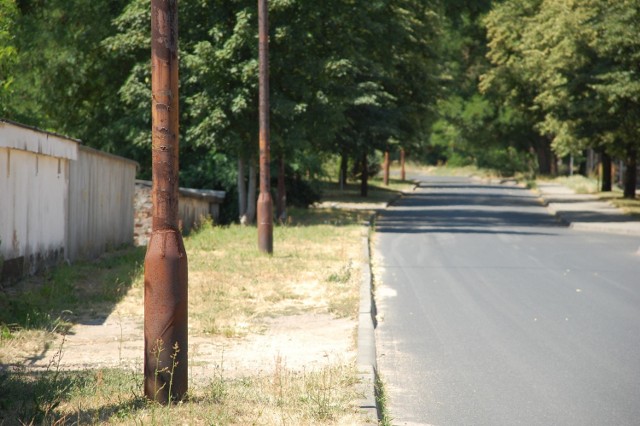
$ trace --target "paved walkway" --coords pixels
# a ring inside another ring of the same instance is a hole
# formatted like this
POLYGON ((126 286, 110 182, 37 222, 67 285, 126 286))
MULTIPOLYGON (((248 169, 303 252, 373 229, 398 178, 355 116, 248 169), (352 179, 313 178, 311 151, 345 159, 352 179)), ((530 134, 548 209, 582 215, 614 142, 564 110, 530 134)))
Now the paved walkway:
POLYGON ((574 229, 587 231, 602 232, 640 236, 640 221, 634 219, 634 217, 623 213, 623 211, 610 203, 599 199, 595 196, 590 194, 577 194, 571 189, 556 183, 538 183, 538 191, 541 198, 550 211, 574 229))

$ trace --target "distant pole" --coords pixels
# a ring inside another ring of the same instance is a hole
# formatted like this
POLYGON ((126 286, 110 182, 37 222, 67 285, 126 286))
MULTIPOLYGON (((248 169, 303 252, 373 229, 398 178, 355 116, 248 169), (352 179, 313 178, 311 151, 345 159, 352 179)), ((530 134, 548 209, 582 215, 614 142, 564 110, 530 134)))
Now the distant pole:
POLYGON ((260 251, 269 254, 273 253, 273 202, 270 191, 270 140, 269 117, 269 74, 268 51, 268 0, 258 0, 259 42, 259 142, 260 164, 260 190, 257 209, 258 231, 258 246, 260 251))
POLYGON ((404 148, 401 148, 400 152, 401 170, 401 180, 404 181, 406 180, 405 165, 405 152, 404 148))
POLYGON ((145 347, 144 370, 144 391, 147 398, 164 404, 183 399, 187 391, 188 371, 188 324, 187 320, 188 292, 187 257, 178 223, 179 125, 178 102, 178 0, 151 0, 152 88, 152 232, 146 252, 144 274, 145 289, 144 298, 144 329, 145 347))
POLYGON ((383 170, 384 168, 383 181, 384 185, 387 186, 389 185, 389 175, 390 163, 389 152, 385 151, 384 155, 384 159, 383 170))

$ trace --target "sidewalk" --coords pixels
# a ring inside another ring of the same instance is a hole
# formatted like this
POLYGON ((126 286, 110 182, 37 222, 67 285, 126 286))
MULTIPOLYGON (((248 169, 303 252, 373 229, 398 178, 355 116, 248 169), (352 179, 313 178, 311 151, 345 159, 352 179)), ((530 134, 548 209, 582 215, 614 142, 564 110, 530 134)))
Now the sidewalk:
POLYGON ((579 230, 640 236, 640 221, 635 220, 632 216, 624 214, 620 209, 605 201, 599 200, 596 196, 588 194, 577 194, 571 189, 557 183, 538 183, 538 192, 545 206, 562 221, 568 224, 570 228, 579 230))

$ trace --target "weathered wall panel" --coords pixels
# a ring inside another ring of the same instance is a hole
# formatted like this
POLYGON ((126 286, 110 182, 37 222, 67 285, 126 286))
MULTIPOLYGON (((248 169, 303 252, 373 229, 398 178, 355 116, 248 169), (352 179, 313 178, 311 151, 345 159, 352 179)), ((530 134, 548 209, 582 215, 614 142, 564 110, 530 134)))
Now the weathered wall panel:
POLYGON ((16 149, 0 148, 0 164, 2 168, 0 174, 0 253, 5 261, 2 276, 19 276, 26 273, 33 273, 42 266, 47 266, 64 258, 68 178, 68 160, 16 149))
POLYGON ((0 120, 0 147, 31 152, 48 156, 73 160, 77 160, 78 146, 78 141, 73 140, 65 137, 4 120, 0 120))
POLYGON ((79 145, 78 141, 0 119, 0 279, 17 278, 66 259, 72 260, 98 256, 108 248, 133 243, 133 208, 134 186, 137 163, 79 145))
POLYGON ((78 155, 78 160, 70 163, 68 237, 68 256, 70 260, 95 257, 110 248, 133 243, 134 198, 136 162, 81 146, 78 155))
POLYGON ((179 216, 183 233, 186 234, 190 232, 193 228, 197 228, 202 222, 204 220, 211 217, 210 204, 208 200, 191 198, 180 194, 179 201, 179 216))

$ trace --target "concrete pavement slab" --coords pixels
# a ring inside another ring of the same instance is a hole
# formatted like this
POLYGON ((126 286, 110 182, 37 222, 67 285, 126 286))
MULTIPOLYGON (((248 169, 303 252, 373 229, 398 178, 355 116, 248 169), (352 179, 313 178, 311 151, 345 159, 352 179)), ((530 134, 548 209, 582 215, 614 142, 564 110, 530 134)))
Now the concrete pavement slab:
POLYGON ((537 189, 543 203, 551 213, 555 215, 573 229, 579 230, 640 236, 640 222, 607 201, 601 200, 591 194, 577 194, 571 189, 563 185, 555 183, 539 183, 537 189))

